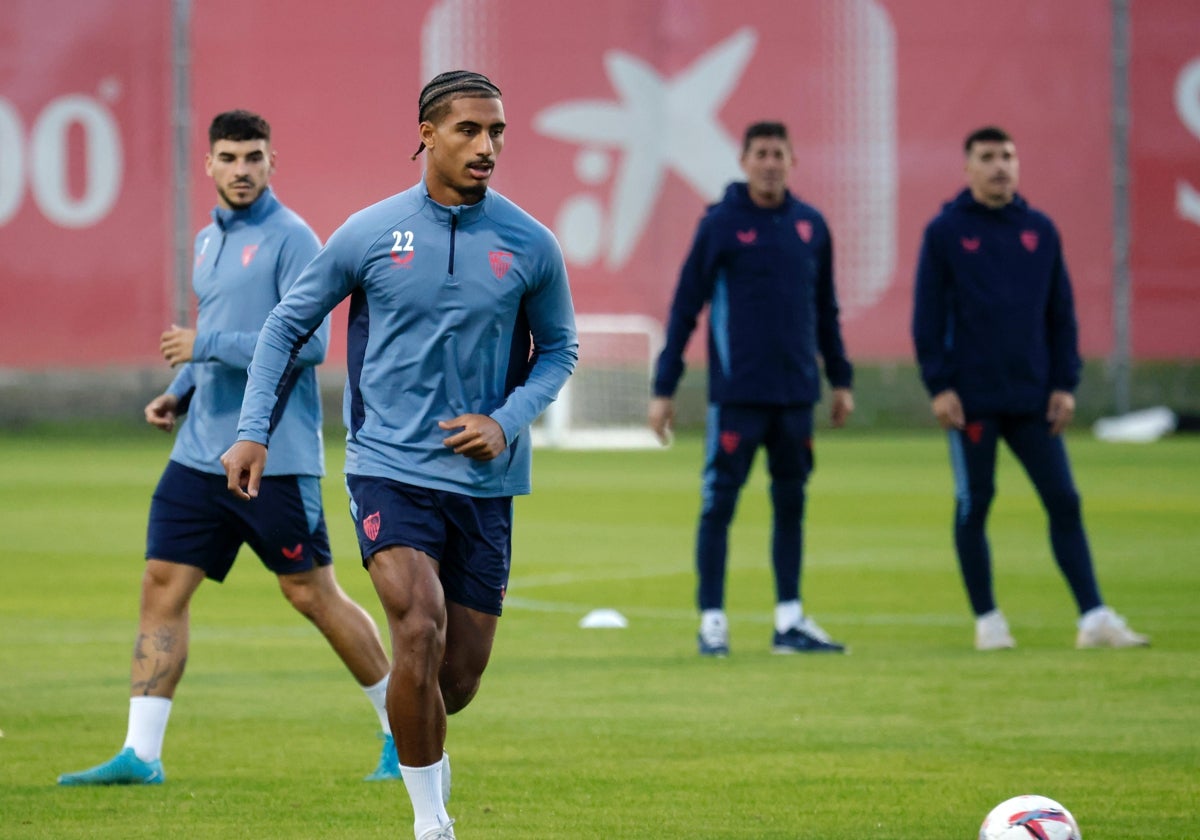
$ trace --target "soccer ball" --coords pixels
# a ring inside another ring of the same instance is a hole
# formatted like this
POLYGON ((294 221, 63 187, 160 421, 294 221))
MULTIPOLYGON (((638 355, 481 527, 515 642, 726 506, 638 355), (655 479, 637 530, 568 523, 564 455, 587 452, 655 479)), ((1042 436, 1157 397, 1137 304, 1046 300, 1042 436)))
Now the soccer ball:
POLYGON ((1081 833, 1074 818, 1067 809, 1054 800, 1038 795, 1022 795, 1006 800, 998 805, 985 817, 978 835, 978 840, 1081 840, 1081 833))

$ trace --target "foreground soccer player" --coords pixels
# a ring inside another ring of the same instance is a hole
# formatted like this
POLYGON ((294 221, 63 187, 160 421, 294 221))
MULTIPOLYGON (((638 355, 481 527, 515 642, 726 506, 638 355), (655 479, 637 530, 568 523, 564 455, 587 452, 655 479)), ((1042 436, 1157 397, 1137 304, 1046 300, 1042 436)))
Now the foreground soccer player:
POLYGON ((531 450, 527 427, 553 400, 575 367, 577 344, 572 303, 560 248, 549 230, 487 185, 504 142, 505 121, 499 88, 477 72, 455 71, 435 77, 419 95, 419 152, 427 150, 426 173, 417 185, 349 217, 268 318, 254 355, 236 442, 223 457, 230 490, 245 500, 259 496, 280 382, 286 382, 307 337, 339 302, 349 295, 346 479, 363 559, 387 615, 394 650, 387 709, 413 811, 415 836, 424 840, 455 837, 446 809, 445 746, 447 717, 465 707, 475 694, 490 656, 509 574, 513 496, 530 492, 531 450))
MULTIPOLYGON (((85 771, 60 775, 61 785, 156 784, 164 780, 160 754, 173 697, 187 661, 190 599, 206 577, 221 583, 245 542, 277 576, 286 599, 318 627, 371 699, 385 732, 388 726, 384 706, 388 674, 386 655, 372 618, 342 591, 334 577, 318 482, 324 471, 320 405, 315 368, 325 357, 329 324, 319 324, 286 383, 287 404, 281 415, 259 500, 253 506, 239 505, 227 495, 220 454, 236 431, 235 420, 246 383, 246 369, 263 321, 320 246, 307 223, 277 200, 268 183, 276 165, 268 123, 259 116, 243 110, 219 114, 210 125, 206 172, 214 181, 219 201, 211 222, 195 239, 193 285, 200 302, 196 330, 174 327, 162 334, 160 347, 164 360, 181 368, 166 392, 145 406, 146 422, 170 432, 179 416, 188 413, 151 503, 138 632, 132 658, 129 721, 124 749, 110 761, 85 771)), ((398 768, 391 743, 386 740, 379 768, 369 778, 397 778, 398 768)))
POLYGON ((701 513, 696 545, 700 626, 697 645, 700 655, 721 657, 729 654, 728 624, 724 610, 728 533, 737 502, 759 447, 767 449, 773 511, 772 559, 776 590, 774 653, 844 652, 803 609, 800 596, 805 488, 813 466, 813 407, 820 397, 820 355, 831 390, 831 424, 842 427, 853 411, 852 368, 843 345, 834 283, 832 239, 823 217, 815 208, 796 199, 786 186, 794 162, 786 125, 761 121, 746 128, 740 164, 748 180, 729 185, 722 200, 711 206, 703 217, 683 267, 671 308, 665 345, 658 360, 648 418, 652 428, 664 442, 674 421, 673 396, 684 372, 683 353, 705 304, 709 306, 708 422, 701 513))
POLYGON ((987 126, 969 134, 964 143, 966 186, 926 227, 917 269, 912 330, 921 376, 931 398, 932 412, 948 435, 956 498, 954 541, 967 594, 976 619, 975 647, 983 651, 1016 646, 993 594, 990 553, 985 528, 993 496, 997 443, 1002 438, 1023 466, 1047 511, 1053 555, 1071 590, 1080 614, 1076 643, 1079 648, 1144 646, 1150 642, 1102 602, 1082 518, 1081 504, 1061 434, 1073 418, 1081 367, 1073 297, 1057 229, 1048 217, 1030 206, 1017 191, 1019 170, 1015 144, 1004 130, 987 126))

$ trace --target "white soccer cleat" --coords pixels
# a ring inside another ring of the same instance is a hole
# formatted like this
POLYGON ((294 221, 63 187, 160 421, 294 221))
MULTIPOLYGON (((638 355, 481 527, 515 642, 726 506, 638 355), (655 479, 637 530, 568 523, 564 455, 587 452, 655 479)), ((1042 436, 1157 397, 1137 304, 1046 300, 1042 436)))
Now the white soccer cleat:
POLYGON ((976 650, 984 651, 1016 648, 1016 643, 1010 632, 1006 619, 998 608, 976 618, 975 646, 976 650))
POLYGON ((729 638, 728 623, 725 614, 717 611, 704 611, 697 640, 698 651, 701 656, 722 658, 729 655, 729 638))
POLYGON ((431 828, 423 832, 417 836, 417 840, 455 840, 455 834, 453 829, 454 821, 452 818, 448 823, 431 828))
POLYGON ((1082 649, 1110 647, 1115 648, 1141 647, 1150 645, 1149 637, 1135 632, 1128 627, 1125 619, 1106 606, 1101 606, 1088 611, 1079 621, 1079 628, 1076 643, 1077 648, 1082 649))

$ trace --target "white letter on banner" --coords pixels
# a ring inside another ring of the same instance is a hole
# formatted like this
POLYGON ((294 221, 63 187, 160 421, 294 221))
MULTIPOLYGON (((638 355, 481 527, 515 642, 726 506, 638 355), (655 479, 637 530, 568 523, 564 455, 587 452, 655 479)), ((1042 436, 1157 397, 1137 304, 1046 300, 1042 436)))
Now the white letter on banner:
POLYGON ((119 132, 114 117, 106 107, 92 98, 81 95, 65 95, 52 101, 41 114, 31 135, 31 185, 35 199, 47 219, 63 227, 80 228, 95 224, 107 214, 117 199, 122 178, 123 155, 119 132), (86 185, 82 196, 77 200, 69 194, 67 132, 74 122, 84 129, 86 185))
MULTIPOLYGON (((1200 59, 1195 59, 1185 66, 1178 77, 1175 89, 1175 106, 1180 119, 1196 137, 1200 140, 1200 59)), ((1176 183, 1176 211, 1182 219, 1200 225, 1200 192, 1185 181, 1181 180, 1176 183)))
POLYGON ((7 100, 0 99, 0 226, 4 225, 16 214, 20 207, 24 190, 24 143, 23 128, 19 115, 7 100))

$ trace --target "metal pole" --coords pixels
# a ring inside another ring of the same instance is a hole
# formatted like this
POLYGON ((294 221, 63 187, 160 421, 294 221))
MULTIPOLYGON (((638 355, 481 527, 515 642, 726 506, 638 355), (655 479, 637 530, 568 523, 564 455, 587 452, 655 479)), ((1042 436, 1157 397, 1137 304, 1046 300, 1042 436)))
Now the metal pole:
POLYGON ((1129 259, 1130 226, 1129 197, 1129 45, 1130 41, 1129 0, 1112 0, 1112 143, 1113 165, 1113 351, 1111 363, 1115 409, 1120 414, 1131 410, 1132 347, 1131 334, 1132 306, 1131 274, 1129 259))
POLYGON ((173 0, 172 45, 173 71, 172 123, 173 139, 174 248, 174 276, 173 281, 175 324, 186 325, 190 314, 190 283, 192 240, 190 212, 190 162, 191 104, 190 97, 191 67, 190 42, 191 0, 173 0))

